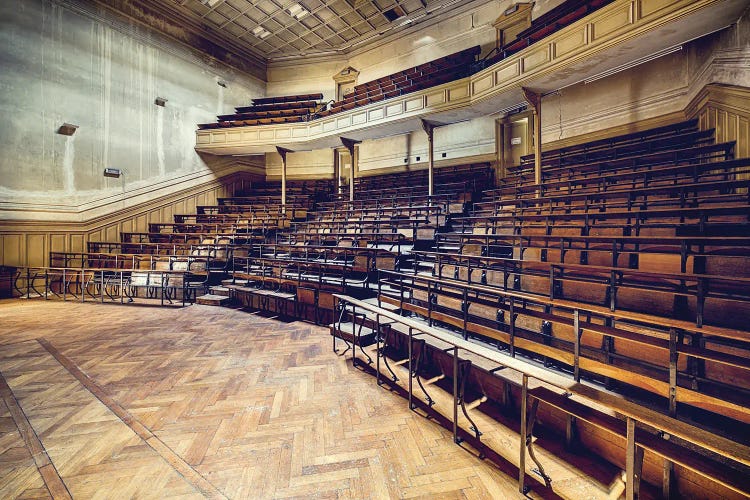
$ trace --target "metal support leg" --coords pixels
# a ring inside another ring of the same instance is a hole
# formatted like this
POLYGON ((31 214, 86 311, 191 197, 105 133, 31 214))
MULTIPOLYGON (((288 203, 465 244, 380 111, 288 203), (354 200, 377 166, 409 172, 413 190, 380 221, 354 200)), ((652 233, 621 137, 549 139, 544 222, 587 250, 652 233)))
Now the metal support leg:
POLYGON ((458 423, 457 425, 458 416, 458 347, 454 347, 453 352, 453 437, 454 443, 459 443, 458 432, 458 423))
POLYGON ((525 443, 530 457, 537 466, 537 471, 544 481, 547 488, 551 488, 551 478, 546 474, 544 469, 540 462, 535 455, 533 444, 533 428, 535 424, 537 409, 538 409, 539 399, 533 398, 532 404, 527 416, 527 426, 525 430, 525 443))
POLYGON ((639 486, 642 466, 643 452, 636 444, 635 437, 635 420, 629 417, 627 418, 626 471, 626 500, 636 500, 639 495, 639 486))
POLYGON ((413 372, 413 339, 413 328, 409 326, 408 335, 408 370, 410 375, 408 382, 408 405, 410 410, 414 410, 413 401, 413 378, 411 375, 413 372))
POLYGON ((528 375, 523 374, 522 378, 521 397, 521 404, 520 427, 519 432, 520 438, 519 467, 519 477, 518 481, 520 493, 525 495, 528 491, 525 482, 526 448, 526 440, 525 431, 527 423, 527 409, 528 387, 528 375))
POLYGON ((674 463, 665 458, 663 461, 663 473, 662 496, 663 498, 668 500, 674 498, 678 498, 677 485, 674 476, 674 463))
POLYGON ((580 314, 578 309, 574 309, 573 313, 573 379, 577 382, 581 382, 581 372, 580 368, 581 352, 581 327, 579 326, 580 320, 580 314))
POLYGON ((376 352, 376 382, 379 387, 381 384, 380 376, 381 377, 380 369, 381 347, 381 341, 380 334, 381 336, 380 314, 376 312, 376 352))

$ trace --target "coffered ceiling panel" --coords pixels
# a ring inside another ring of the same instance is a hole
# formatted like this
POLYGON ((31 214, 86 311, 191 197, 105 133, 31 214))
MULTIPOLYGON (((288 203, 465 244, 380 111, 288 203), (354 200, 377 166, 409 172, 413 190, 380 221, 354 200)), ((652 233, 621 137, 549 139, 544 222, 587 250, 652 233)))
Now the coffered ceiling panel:
POLYGON ((406 29, 422 22, 450 16, 458 8, 474 2, 463 0, 134 0, 152 10, 185 22, 195 29, 200 29, 243 55, 275 60, 298 57, 346 53, 354 48, 377 41, 378 37, 406 29))

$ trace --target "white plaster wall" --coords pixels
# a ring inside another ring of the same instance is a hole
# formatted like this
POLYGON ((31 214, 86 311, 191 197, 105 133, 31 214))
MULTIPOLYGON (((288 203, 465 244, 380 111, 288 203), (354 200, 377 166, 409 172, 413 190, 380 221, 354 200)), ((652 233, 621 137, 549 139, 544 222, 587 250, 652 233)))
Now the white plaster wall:
POLYGON ((687 62, 687 51, 680 51, 606 78, 587 83, 580 83, 544 97, 542 101, 542 143, 546 143, 607 128, 634 122, 683 110, 686 105, 690 81, 687 62))
MULTIPOLYGON (((496 152, 495 121, 494 117, 482 117, 471 121, 448 125, 434 129, 434 145, 435 161, 448 161, 485 155, 491 155, 496 152)), ((359 171, 363 173, 374 173, 379 169, 395 167, 407 167, 417 164, 426 164, 428 156, 428 143, 426 133, 420 130, 409 134, 397 135, 376 140, 364 141, 360 144, 359 171)))
MULTIPOLYGON (((333 149, 324 149, 320 150, 295 152, 287 154, 287 179, 311 178, 311 176, 317 178, 331 178, 334 172, 333 159, 333 149)), ((266 176, 274 179, 281 177, 282 167, 281 156, 277 153, 268 153, 266 156, 266 176)))
POLYGON ((50 0, 20 0, 0 3, 0 91, 0 143, 4 151, 0 158, 0 206, 9 203, 71 208, 108 197, 127 199, 129 192, 161 183, 171 183, 175 190, 189 187, 190 178, 212 173, 211 156, 202 158, 194 151, 196 123, 215 121, 217 113, 226 113, 265 93, 265 83, 221 65, 212 66, 193 55, 191 51, 140 26, 115 17, 107 10, 91 8, 84 12, 70 9, 50 0), (67 137, 55 133, 65 121, 80 126, 73 136, 67 137), (105 167, 119 168, 125 173, 120 179, 104 178, 102 172, 105 167), (158 96, 168 99, 166 107, 155 106, 154 99, 158 96), (228 83, 227 89, 217 85, 219 79, 228 83))
POLYGON ((270 64, 267 71, 267 80, 266 95, 273 96, 303 94, 320 92, 324 94, 324 101, 336 99, 336 86, 332 76, 347 66, 346 58, 342 57, 332 60, 311 62, 300 61, 289 64, 270 64))

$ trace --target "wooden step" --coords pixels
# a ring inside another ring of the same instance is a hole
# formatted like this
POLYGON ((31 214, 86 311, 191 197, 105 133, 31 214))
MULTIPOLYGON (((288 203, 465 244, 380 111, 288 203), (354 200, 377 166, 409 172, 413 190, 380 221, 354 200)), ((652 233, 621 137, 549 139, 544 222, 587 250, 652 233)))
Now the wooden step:
POLYGON ((230 292, 230 288, 223 286, 214 286, 210 287, 210 293, 213 295, 221 296, 225 297, 229 297, 230 292))
POLYGON ((249 282, 248 280, 240 279, 225 279, 221 281, 222 285, 226 286, 229 285, 246 286, 249 282))
POLYGON ((202 305, 221 306, 225 304, 229 301, 229 297, 220 295, 210 294, 206 294, 196 298, 196 303, 202 305))
MULTIPOLYGON (((345 340, 348 342, 353 343, 355 339, 355 333, 360 331, 360 325, 349 322, 329 324, 331 336, 332 335, 345 340)), ((375 331, 371 328, 365 326, 361 326, 361 332, 356 343, 366 346, 373 344, 375 341, 375 331)))

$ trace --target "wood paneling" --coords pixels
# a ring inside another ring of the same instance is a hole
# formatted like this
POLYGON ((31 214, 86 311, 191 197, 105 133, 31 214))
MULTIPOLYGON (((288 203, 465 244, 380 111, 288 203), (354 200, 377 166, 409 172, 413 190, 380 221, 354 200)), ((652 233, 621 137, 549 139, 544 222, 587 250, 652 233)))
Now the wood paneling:
POLYGON ((691 118, 698 117, 700 129, 716 128, 716 138, 717 142, 736 141, 735 152, 735 157, 739 158, 750 156, 750 98, 750 88, 716 84, 709 84, 692 100, 686 109, 686 115, 691 118))
POLYGON ((147 231, 149 222, 172 222, 173 214, 195 212, 196 206, 214 204, 217 198, 239 191, 245 183, 244 175, 240 173, 187 189, 169 196, 146 202, 95 220, 77 224, 66 222, 44 221, 40 222, 10 221, 0 221, 0 265, 17 266, 41 266, 48 265, 49 251, 70 251, 75 252, 86 251, 87 241, 120 241, 120 232, 147 231))
MULTIPOLYGON (((735 158, 745 158, 750 156, 750 88, 716 84, 709 84, 696 96, 686 109, 686 114, 690 117, 697 117, 699 121, 699 126, 702 130, 716 128, 716 142, 735 141, 735 158)), ((746 173, 739 177, 747 178, 746 173)))

